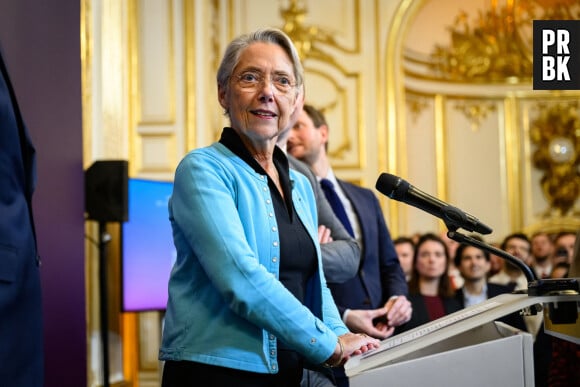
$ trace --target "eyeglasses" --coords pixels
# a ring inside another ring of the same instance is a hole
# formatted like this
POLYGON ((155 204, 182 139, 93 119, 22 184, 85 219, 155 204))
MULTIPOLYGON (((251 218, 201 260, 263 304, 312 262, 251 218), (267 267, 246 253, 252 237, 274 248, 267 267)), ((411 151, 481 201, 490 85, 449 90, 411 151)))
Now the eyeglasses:
MULTIPOLYGON (((256 91, 260 87, 265 84, 265 77, 263 73, 255 71, 246 71, 234 76, 238 84, 243 89, 249 91, 256 91)), ((270 81, 276 90, 281 94, 288 94, 296 85, 287 74, 275 74, 270 77, 270 81)))

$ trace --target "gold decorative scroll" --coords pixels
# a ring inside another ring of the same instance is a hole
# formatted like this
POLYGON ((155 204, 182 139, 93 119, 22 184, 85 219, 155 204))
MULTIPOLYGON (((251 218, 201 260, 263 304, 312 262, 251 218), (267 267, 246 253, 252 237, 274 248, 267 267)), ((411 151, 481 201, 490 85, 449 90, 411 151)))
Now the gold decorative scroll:
POLYGON ((450 81, 490 82, 515 84, 520 83, 529 83, 532 77, 533 67, 532 59, 533 55, 532 28, 533 20, 574 20, 580 18, 580 5, 578 0, 529 0, 523 1, 507 0, 503 6, 499 6, 496 0, 491 0, 489 9, 480 10, 471 22, 470 15, 463 11, 458 14, 453 25, 449 27, 451 44, 447 46, 436 45, 431 55, 432 62, 431 66, 437 77, 450 81))
POLYGON ((543 193, 550 205, 544 216, 558 215, 565 216, 573 211, 575 203, 580 195, 580 129, 579 106, 578 100, 557 102, 551 105, 540 104, 537 108, 540 112, 539 116, 532 124, 530 130, 530 138, 532 143, 536 145, 536 149, 532 155, 533 166, 544 172, 540 182, 543 193))

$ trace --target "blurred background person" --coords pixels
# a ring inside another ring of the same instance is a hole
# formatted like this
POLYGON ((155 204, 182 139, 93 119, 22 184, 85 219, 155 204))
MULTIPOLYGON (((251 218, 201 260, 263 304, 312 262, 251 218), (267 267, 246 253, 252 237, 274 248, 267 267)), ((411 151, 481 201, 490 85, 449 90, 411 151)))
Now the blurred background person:
POLYGON ((561 261, 563 262, 558 262, 553 266, 550 278, 554 279, 557 278, 567 278, 569 274, 569 272, 571 265, 567 262, 565 262, 561 261))
MULTIPOLYGON (((567 340, 560 339, 545 332, 545 327, 542 323, 535 340, 533 349, 534 359, 535 386, 556 386, 560 387, 567 386, 577 386, 580 381, 580 346, 567 340)), ((568 277, 570 266, 567 260, 568 255, 566 250, 560 252, 564 259, 557 261, 553 266, 550 278, 555 279, 568 277)))
MULTIPOLYGON (((489 283, 495 283, 505 285, 509 287, 511 291, 527 290, 528 282, 526 277, 519 267, 506 260, 504 263, 504 267, 501 272, 493 276, 489 279, 489 283)), ((532 262, 531 257, 531 245, 530 241, 526 235, 522 233, 513 233, 505 237, 500 247, 509 254, 520 260, 528 265, 532 262)), ((537 314, 524 316, 524 320, 526 324, 526 330, 533 336, 534 340, 542 323, 543 317, 543 312, 538 312, 537 314)))
POLYGON ((454 291, 451 285, 448 270, 450 257, 445 243, 440 237, 434 234, 428 233, 421 236, 415 248, 412 277, 409 283, 409 296, 413 309, 413 313, 409 322, 396 329, 395 333, 400 333, 437 319, 461 309, 461 305, 455 297, 454 291))
POLYGON ((531 245, 531 252, 532 260, 531 267, 537 278, 549 278, 552 268, 552 258, 554 251, 554 245, 552 240, 548 233, 540 231, 533 234, 530 239, 531 245))
MULTIPOLYGON (((519 267, 504 259, 503 269, 497 274, 488 279, 490 283, 496 283, 509 286, 511 290, 520 290, 527 289, 528 284, 525 275, 520 269, 519 267)), ((527 264, 531 259, 531 245, 527 236, 522 233, 512 233, 504 238, 499 248, 504 251, 527 264)))
MULTIPOLYGON (((554 336, 550 336, 551 340, 551 355, 548 367, 547 385, 551 387, 577 387, 580 383, 580 344, 554 336)), ((552 278, 568 278, 573 264, 566 262, 559 262, 555 264, 552 274, 552 278)), ((577 265, 580 258, 580 241, 578 237, 580 234, 580 229, 575 236, 574 258, 577 260, 573 263, 577 265)))
MULTIPOLYGON (((460 273, 457 267, 456 268, 454 262, 451 258, 449 262, 448 274, 450 277, 451 285, 454 290, 461 288, 463 285, 463 278, 460 273)), ((446 244, 449 255, 452 258, 455 256, 456 250, 460 243, 448 237, 446 231, 443 231, 438 234, 442 241, 446 244)))
POLYGON ((564 251, 566 252, 565 259, 569 264, 572 264, 574 256, 574 248, 576 241, 576 233, 569 231, 564 231, 557 234, 554 239, 554 248, 555 254, 559 257, 557 261, 564 260, 564 251))
MULTIPOLYGON (((456 250, 456 254, 454 258, 455 265, 459 270, 464 280, 464 286, 456 291, 455 295, 460 304, 464 307, 475 305, 502 294, 511 292, 510 288, 504 285, 488 283, 487 274, 491 266, 489 252, 473 246, 461 243, 456 250)), ((518 311, 498 319, 515 328, 525 331, 527 328, 523 319, 518 311)), ((473 235, 472 238, 483 241, 478 235, 473 235)))
MULTIPOLYGON (((488 279, 502 270, 504 265, 504 258, 501 257, 494 254, 490 254, 490 270, 488 273, 488 279)), ((493 242, 489 244, 496 248, 500 249, 500 243, 494 242, 493 242)))
POLYGON ((393 241, 401 267, 405 275, 406 281, 409 282, 412 274, 413 260, 415 245, 412 239, 408 237, 397 237, 394 241, 393 241))

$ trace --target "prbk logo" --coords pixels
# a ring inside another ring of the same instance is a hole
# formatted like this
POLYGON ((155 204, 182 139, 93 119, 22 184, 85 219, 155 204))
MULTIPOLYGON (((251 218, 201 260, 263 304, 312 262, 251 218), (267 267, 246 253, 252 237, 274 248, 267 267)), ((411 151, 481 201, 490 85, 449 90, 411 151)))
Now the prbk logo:
POLYGON ((533 20, 533 88, 537 90, 580 90, 580 20, 533 20))

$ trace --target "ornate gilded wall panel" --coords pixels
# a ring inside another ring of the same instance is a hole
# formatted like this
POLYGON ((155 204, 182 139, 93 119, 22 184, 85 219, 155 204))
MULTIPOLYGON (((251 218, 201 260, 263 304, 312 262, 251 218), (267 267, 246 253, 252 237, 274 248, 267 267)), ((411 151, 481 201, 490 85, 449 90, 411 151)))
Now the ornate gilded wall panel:
POLYGON ((531 232, 540 229, 548 229, 554 232, 563 229, 575 230, 580 228, 580 119, 580 92, 561 92, 556 95, 548 93, 538 93, 523 99, 518 103, 521 111, 520 124, 523 128, 523 151, 528 162, 522 164, 523 185, 527 190, 523 202, 525 227, 531 232))
MULTIPOLYGON (((391 171, 390 173, 400 176, 425 191, 435 195, 437 191, 437 182, 436 177, 437 173, 436 150, 433 145, 435 141, 435 113, 436 105, 433 96, 408 93, 406 107, 406 120, 413 122, 404 133, 405 137, 403 148, 399 150, 399 155, 405 159, 405 173, 391 171)), ((401 207, 406 219, 413 229, 408 233, 417 232, 426 232, 437 228, 437 219, 427 215, 422 211, 408 207, 401 207)))
POLYGON ((132 94, 130 111, 133 112, 131 125, 132 143, 130 162, 131 175, 166 180, 171 178, 183 145, 186 124, 184 106, 185 73, 183 69, 184 59, 182 1, 155 2, 138 0, 135 4, 134 22, 131 31, 133 52, 131 56, 132 94))
POLYGON ((371 2, 353 0, 329 1, 293 1, 266 2, 255 0, 245 0, 233 2, 220 1, 220 19, 230 21, 227 38, 222 40, 222 46, 233 36, 265 26, 271 26, 283 29, 290 35, 302 54, 306 75, 306 102, 323 109, 329 123, 331 134, 329 153, 334 167, 347 179, 361 182, 372 188, 378 175, 376 143, 376 125, 369 126, 367 122, 376 122, 376 80, 377 74, 376 59, 376 29, 373 24, 377 7, 371 2), (225 16, 224 6, 232 6, 230 17, 225 16))
POLYGON ((504 128, 501 118, 503 99, 482 99, 449 98, 445 108, 448 115, 446 130, 446 143, 445 152, 447 197, 449 202, 469 212, 480 219, 486 224, 493 228, 495 234, 502 235, 509 231, 510 227, 507 194, 504 188, 506 179, 504 151, 501 140, 504 128), (475 119, 478 124, 474 125, 474 115, 478 112, 486 112, 475 119))

